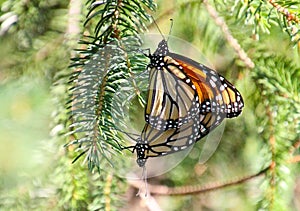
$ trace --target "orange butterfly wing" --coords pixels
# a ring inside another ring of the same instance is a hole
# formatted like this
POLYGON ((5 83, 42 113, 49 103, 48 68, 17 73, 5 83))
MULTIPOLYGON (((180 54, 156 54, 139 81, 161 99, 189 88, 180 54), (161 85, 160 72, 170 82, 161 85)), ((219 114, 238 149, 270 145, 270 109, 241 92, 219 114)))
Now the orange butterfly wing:
POLYGON ((214 112, 226 114, 227 119, 238 116, 241 112, 244 105, 242 97, 238 90, 228 81, 222 76, 213 70, 207 67, 188 58, 174 53, 170 53, 170 56, 176 60, 182 67, 187 76, 191 79, 196 88, 198 94, 200 106, 201 113, 214 112))

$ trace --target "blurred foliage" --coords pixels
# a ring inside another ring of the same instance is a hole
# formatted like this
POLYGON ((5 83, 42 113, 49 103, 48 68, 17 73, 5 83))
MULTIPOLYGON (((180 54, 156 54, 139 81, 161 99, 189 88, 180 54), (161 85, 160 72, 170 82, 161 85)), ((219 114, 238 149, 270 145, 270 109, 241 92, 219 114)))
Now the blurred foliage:
POLYGON ((246 101, 242 116, 226 122, 224 134, 217 150, 206 163, 198 163, 206 141, 201 139, 181 163, 165 174, 149 179, 149 183, 166 185, 173 187, 199 184, 203 186, 227 181, 257 172, 266 167, 271 166, 265 175, 239 185, 199 195, 168 196, 154 196, 162 210, 299 210, 299 171, 300 109, 299 17, 300 13, 298 0, 279 1, 269 0, 264 1, 254 0, 248 1, 232 0, 198 1, 175 0, 161 1, 138 1, 134 0, 118 1, 49 1, 45 0, 21 1, 6 0, 1 2, 0 25, 0 98, 0 210, 121 210, 132 210, 133 205, 138 210, 147 210, 127 188, 127 181, 118 174, 130 165, 127 157, 130 153, 122 154, 120 145, 129 145, 120 134, 111 129, 115 127, 123 129, 129 121, 134 121, 135 128, 140 128, 142 115, 135 108, 142 110, 145 101, 143 93, 147 84, 147 75, 144 71, 148 61, 136 51, 142 43, 140 34, 148 30, 158 34, 157 26, 150 24, 152 15, 165 35, 169 33, 170 18, 175 19, 171 34, 181 38, 196 46, 205 58, 202 62, 216 69, 238 87, 246 101), (74 23, 69 20, 75 5, 79 5, 80 9, 75 25, 81 30, 80 40, 76 46, 67 28, 74 23), (224 31, 226 27, 256 66, 248 69, 236 45, 224 31), (219 17, 213 16, 208 4, 218 12, 219 17), (79 158, 77 162, 71 164, 75 158, 79 158), (133 116, 127 117, 128 111, 133 116))

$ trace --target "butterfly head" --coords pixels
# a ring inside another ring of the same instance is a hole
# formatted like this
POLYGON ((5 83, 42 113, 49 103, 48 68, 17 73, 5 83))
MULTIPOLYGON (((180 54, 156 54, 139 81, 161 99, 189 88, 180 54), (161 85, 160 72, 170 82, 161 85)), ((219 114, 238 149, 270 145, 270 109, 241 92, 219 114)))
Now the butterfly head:
POLYGON ((168 54, 169 52, 167 41, 164 39, 158 44, 158 47, 154 53, 154 55, 159 56, 164 56, 168 54))
POLYGON ((139 167, 144 167, 146 162, 146 159, 142 159, 138 158, 137 161, 136 161, 139 167))

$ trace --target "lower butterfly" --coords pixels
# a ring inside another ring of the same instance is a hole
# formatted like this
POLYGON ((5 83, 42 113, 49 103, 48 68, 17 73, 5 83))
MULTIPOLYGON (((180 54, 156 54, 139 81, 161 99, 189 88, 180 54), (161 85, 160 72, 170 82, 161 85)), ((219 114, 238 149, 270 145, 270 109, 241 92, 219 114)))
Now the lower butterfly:
POLYGON ((150 125, 151 124, 146 123, 141 134, 136 141, 135 145, 126 147, 125 149, 131 149, 132 153, 136 151, 137 155, 137 163, 140 167, 144 167, 146 162, 148 158, 153 157, 163 156, 174 153, 184 150, 199 140, 204 137, 211 131, 219 125, 225 117, 215 113, 210 112, 204 115, 200 114, 196 117, 191 119, 185 124, 184 124, 179 128, 175 128, 167 130, 158 130, 150 125))

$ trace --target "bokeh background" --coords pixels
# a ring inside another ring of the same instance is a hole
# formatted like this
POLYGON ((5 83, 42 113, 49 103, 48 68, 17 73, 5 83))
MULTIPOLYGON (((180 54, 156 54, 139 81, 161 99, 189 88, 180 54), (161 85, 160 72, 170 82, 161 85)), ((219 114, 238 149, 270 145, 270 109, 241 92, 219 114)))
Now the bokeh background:
MULTIPOLYGON (((135 181, 128 181, 112 170, 121 170, 123 163, 130 163, 136 157, 130 153, 114 153, 112 160, 117 165, 113 168, 104 161, 100 172, 91 172, 83 158, 72 164, 73 159, 80 153, 75 145, 63 147, 75 138, 65 135, 68 131, 68 111, 65 106, 69 98, 66 91, 69 87, 66 79, 73 69, 67 68, 71 63, 70 58, 76 56, 74 49, 79 47, 78 43, 83 34, 92 35, 94 26, 101 17, 96 18, 92 24, 83 26, 87 13, 92 10, 89 5, 96 1, 70 0, 53 1, 41 0, 22 1, 1 0, 0 25, 0 194, 0 210, 173 210, 300 210, 299 126, 300 108, 300 77, 299 36, 293 27, 299 28, 299 2, 290 0, 285 2, 265 1, 252 1, 247 3, 240 1, 177 1, 173 0, 152 2, 157 4, 155 12, 143 5, 147 12, 153 16, 163 33, 168 35, 170 27, 170 17, 174 20, 172 35, 188 42, 199 50, 209 65, 230 80, 241 92, 245 101, 245 107, 241 116, 235 119, 226 121, 224 134, 216 152, 206 163, 199 163, 199 156, 205 141, 197 143, 188 155, 182 162, 169 172, 149 179, 150 184, 161 185, 188 191, 190 187, 208 187, 238 181, 244 177, 256 174, 268 166, 273 166, 266 173, 242 183, 199 194, 183 194, 176 196, 153 194, 153 198, 136 197, 135 181), (283 7, 296 16, 284 16, 283 7), (240 45, 228 38, 228 31, 240 45), (246 52, 250 60, 245 59, 242 52, 246 52), (287 19, 296 17, 294 22, 287 19), (254 68, 249 61, 255 64, 254 68)), ((149 32, 158 33, 156 26, 145 21, 149 32)), ((124 1, 124 5, 129 5, 137 1, 124 1)), ((133 119, 142 115, 133 113, 133 119)))

